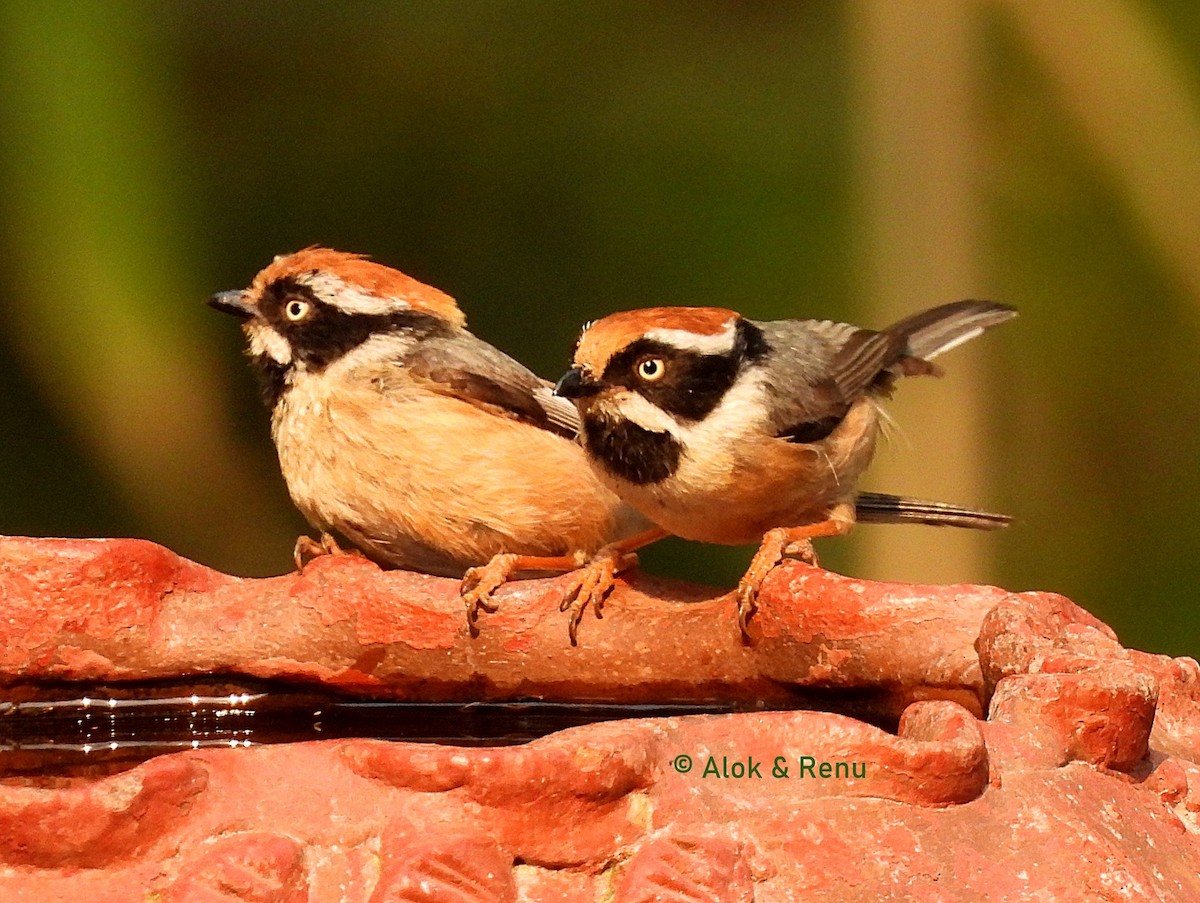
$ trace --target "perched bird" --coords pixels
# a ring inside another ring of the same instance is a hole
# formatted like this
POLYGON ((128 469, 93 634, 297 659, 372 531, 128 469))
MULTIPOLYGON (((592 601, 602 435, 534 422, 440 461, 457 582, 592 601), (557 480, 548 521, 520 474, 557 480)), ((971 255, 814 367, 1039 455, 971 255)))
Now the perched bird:
POLYGON ((291 499, 323 539, 299 538, 295 553, 297 568, 309 554, 340 550, 332 533, 343 537, 377 563, 463 579, 462 592, 472 630, 480 609, 495 611, 492 593, 516 572, 580 570, 565 601, 573 643, 580 615, 589 602, 597 610, 617 571, 633 562, 631 551, 665 535, 608 490, 592 471, 575 439, 579 418, 571 402, 553 396, 551 385, 466 329, 464 315, 450 296, 360 255, 315 247, 277 258, 257 275, 248 289, 213 295, 209 305, 240 318, 271 414, 272 435, 291 499))
POLYGON ((899 376, 940 373, 932 359, 1017 314, 1013 307, 982 301, 961 301, 917 313, 880 332, 822 320, 751 321, 730 310, 711 308, 652 308, 615 313, 586 327, 575 350, 574 365, 557 383, 556 394, 574 400, 583 419, 582 440, 596 473, 614 492, 656 524, 685 539, 724 544, 761 544, 738 588, 739 625, 744 634, 763 580, 785 555, 795 551, 812 561, 811 538, 846 533, 856 521, 908 521, 988 529, 1005 525, 1006 517, 955 506, 876 494, 856 495, 856 483, 872 457, 881 422, 881 403, 899 376))

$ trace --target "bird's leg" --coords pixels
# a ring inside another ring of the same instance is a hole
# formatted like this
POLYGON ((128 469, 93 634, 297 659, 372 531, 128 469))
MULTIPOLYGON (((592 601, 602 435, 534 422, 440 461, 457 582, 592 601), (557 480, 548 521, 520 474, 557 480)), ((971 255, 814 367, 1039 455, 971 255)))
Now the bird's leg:
POLYGON ((573 645, 578 622, 584 606, 599 594, 601 599, 611 586, 616 573, 637 561, 632 551, 665 536, 665 531, 654 529, 604 547, 589 559, 585 553, 545 557, 527 556, 505 553, 496 555, 485 565, 472 568, 467 571, 460 586, 460 596, 466 608, 468 621, 472 635, 478 635, 477 621, 481 611, 493 613, 500 607, 492 596, 515 574, 524 571, 569 571, 580 570, 561 607, 564 611, 570 607, 573 619, 569 626, 573 645), (586 594, 576 612, 573 601, 581 598, 581 592, 586 594))
POLYGON ((656 527, 628 538, 602 547, 575 575, 572 586, 560 605, 560 610, 568 613, 568 628, 571 646, 577 645, 577 631, 585 609, 590 603, 597 618, 601 618, 604 599, 615 583, 616 576, 622 571, 636 565, 638 560, 635 551, 668 535, 667 531, 656 527))
POLYGON ((541 557, 502 553, 493 556, 487 564, 467 569, 459 588, 460 597, 466 608, 468 622, 472 636, 478 634, 477 621, 481 611, 492 613, 498 610, 499 604, 493 598, 494 593, 515 574, 522 571, 570 571, 582 564, 579 556, 572 555, 541 557))
POLYGON ((830 510, 826 519, 816 523, 799 526, 775 528, 766 533, 747 570, 739 582, 737 590, 738 612, 738 626, 744 639, 749 640, 747 624, 757 607, 756 600, 765 578, 785 557, 796 557, 810 564, 816 564, 816 557, 811 540, 819 537, 843 535, 854 525, 854 509, 851 503, 841 503, 830 510))
POLYGON ((297 571, 302 571, 305 564, 320 556, 325 555, 362 554, 355 550, 343 550, 332 534, 323 531, 319 540, 314 540, 307 535, 302 535, 297 538, 293 553, 293 560, 297 571))

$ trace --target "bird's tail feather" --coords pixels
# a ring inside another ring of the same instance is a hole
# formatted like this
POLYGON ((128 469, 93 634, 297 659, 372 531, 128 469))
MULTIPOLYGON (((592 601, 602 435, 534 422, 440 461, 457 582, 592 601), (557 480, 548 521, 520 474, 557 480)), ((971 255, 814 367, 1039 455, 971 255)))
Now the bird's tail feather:
POLYGON ((966 300, 946 304, 914 314, 892 325, 885 332, 891 335, 907 337, 907 356, 927 361, 979 335, 987 329, 1015 317, 1018 311, 1011 306, 988 301, 966 300))
POLYGON ((993 530, 1007 526, 1013 520, 1009 516, 950 504, 882 493, 862 492, 855 499, 857 520, 862 523, 915 523, 936 526, 949 526, 972 529, 993 530))

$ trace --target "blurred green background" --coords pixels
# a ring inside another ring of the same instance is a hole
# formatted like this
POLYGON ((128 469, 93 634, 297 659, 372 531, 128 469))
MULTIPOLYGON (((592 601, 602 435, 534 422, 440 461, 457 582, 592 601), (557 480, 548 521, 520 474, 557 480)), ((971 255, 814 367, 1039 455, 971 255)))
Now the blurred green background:
MULTIPOLYGON (((245 575, 283 572, 302 522, 288 503, 236 324, 202 305, 212 291, 244 286, 275 254, 318 243, 366 253, 457 296, 475 331, 551 379, 563 372, 580 324, 614 309, 661 304, 718 304, 758 317, 819 316, 880 326, 915 309, 966 296, 1014 302, 1022 317, 945 359, 946 378, 906 382, 891 408, 898 426, 866 485, 1002 509, 1020 520, 1002 535, 968 536, 918 527, 867 527, 820 547, 825 564, 873 578, 982 581, 1063 592, 1114 625, 1127 645, 1179 654, 1200 653, 1195 581, 1200 548, 1200 380, 1200 9, 1179 0, 780 3, 729 2, 181 3, 2 3, 0 7, 0 262, 0 533, 146 536, 214 567, 245 575)), ((645 569, 731 586, 751 552, 669 542, 642 555, 645 569)))

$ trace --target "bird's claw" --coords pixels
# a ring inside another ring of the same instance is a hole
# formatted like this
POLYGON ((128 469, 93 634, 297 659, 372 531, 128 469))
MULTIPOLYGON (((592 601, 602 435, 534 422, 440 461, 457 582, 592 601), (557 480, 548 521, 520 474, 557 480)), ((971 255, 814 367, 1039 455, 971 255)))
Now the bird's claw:
POLYGON ((737 597, 737 619, 739 630, 744 642, 749 642, 748 622, 758 608, 756 602, 758 587, 749 585, 744 581, 738 588, 737 597))
POLYGON ((338 543, 333 535, 323 531, 318 541, 306 535, 302 535, 297 538, 293 552, 293 560, 297 571, 302 571, 306 564, 319 557, 327 555, 361 554, 354 550, 343 550, 338 543))
POLYGON ((597 619, 603 619, 603 606, 605 598, 615 584, 617 573, 636 564, 638 557, 634 554, 603 549, 574 574, 571 586, 560 605, 560 611, 568 613, 568 630, 571 646, 577 646, 578 629, 585 611, 590 604, 597 619))
POLYGON ((817 554, 812 539, 803 539, 794 542, 783 551, 786 557, 793 558, 815 567, 819 566, 817 554))
POLYGON ((739 584, 737 592, 737 622, 743 641, 749 643, 751 639, 748 629, 748 623, 757 610, 757 598, 766 579, 784 557, 795 558, 813 566, 818 566, 817 557, 811 538, 788 539, 785 531, 771 531, 767 535, 739 584))
POLYGON ((467 570, 460 584, 459 595, 465 606, 469 628, 472 636, 478 635, 477 622, 481 612, 494 613, 499 610, 500 605, 493 597, 495 592, 508 581, 513 572, 518 556, 514 554, 497 554, 486 565, 474 567, 467 570))

